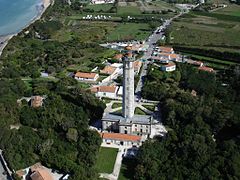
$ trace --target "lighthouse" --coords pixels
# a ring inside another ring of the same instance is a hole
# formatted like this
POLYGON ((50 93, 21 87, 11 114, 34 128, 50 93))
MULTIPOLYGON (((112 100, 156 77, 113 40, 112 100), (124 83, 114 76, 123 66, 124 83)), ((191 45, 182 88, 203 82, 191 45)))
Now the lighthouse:
POLYGON ((135 59, 132 53, 130 52, 129 52, 124 56, 123 61, 123 96, 122 111, 122 115, 127 121, 127 119, 131 119, 134 115, 134 109, 135 111, 134 102, 134 63, 135 59))

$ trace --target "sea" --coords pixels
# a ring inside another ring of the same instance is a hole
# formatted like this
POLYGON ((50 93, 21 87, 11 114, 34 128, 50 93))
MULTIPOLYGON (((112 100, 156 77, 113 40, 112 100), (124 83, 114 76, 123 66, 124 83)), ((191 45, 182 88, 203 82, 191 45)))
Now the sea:
POLYGON ((32 20, 38 16, 41 10, 42 6, 42 0, 0 0, 0 36, 4 36, 14 34, 20 31, 29 24, 32 20))

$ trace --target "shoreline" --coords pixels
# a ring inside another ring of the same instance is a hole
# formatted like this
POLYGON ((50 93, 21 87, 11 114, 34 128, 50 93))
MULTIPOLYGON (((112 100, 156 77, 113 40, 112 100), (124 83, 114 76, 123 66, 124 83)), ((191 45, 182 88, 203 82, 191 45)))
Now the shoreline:
POLYGON ((31 21, 18 32, 11 34, 7 35, 3 35, 1 36, 0 34, 0 58, 4 49, 7 45, 10 39, 11 39, 15 36, 16 36, 21 32, 32 24, 36 21, 39 20, 50 5, 53 4, 54 1, 52 0, 42 0, 41 6, 42 5, 43 5, 43 9, 40 9, 42 10, 36 13, 38 14, 34 17, 33 17, 31 21))

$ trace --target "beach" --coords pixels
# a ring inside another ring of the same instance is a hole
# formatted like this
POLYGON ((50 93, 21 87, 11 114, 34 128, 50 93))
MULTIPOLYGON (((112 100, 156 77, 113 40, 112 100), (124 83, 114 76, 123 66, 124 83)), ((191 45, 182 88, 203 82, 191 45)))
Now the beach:
MULTIPOLYGON (((52 0, 42 0, 43 9, 41 9, 41 10, 36 17, 33 18, 22 30, 26 28, 37 20, 39 20, 48 7, 55 1, 52 0)), ((0 57, 9 40, 13 37, 17 35, 18 35, 19 32, 17 32, 17 33, 4 36, 0 36, 0 57)))

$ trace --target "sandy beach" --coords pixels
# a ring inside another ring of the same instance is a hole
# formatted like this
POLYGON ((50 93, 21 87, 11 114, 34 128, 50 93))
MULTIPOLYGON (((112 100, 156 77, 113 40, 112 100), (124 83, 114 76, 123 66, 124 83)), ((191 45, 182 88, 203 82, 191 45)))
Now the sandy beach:
MULTIPOLYGON (((26 25, 23 29, 25 29, 26 28, 37 20, 39 20, 48 7, 50 6, 52 2, 55 2, 52 0, 42 0, 43 8, 36 17, 33 18, 31 22, 26 25)), ((14 34, 4 36, 0 36, 0 57, 2 53, 2 52, 6 46, 8 42, 12 37, 16 36, 19 32, 14 34)))

